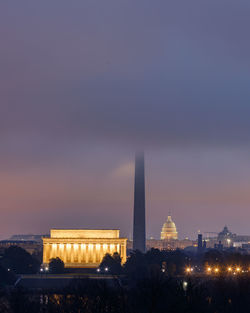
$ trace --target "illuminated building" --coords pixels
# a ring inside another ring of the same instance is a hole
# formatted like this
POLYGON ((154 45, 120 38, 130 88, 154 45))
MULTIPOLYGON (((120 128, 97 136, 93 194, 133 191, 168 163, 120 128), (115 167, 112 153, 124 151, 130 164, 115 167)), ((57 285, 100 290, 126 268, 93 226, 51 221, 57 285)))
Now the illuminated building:
POLYGON ((116 252, 120 254, 122 263, 126 262, 126 244, 127 238, 119 238, 119 230, 97 230, 81 229, 77 230, 65 229, 51 229, 49 238, 43 237, 43 263, 48 264, 52 258, 59 257, 64 263, 67 268, 83 267, 89 268, 92 267, 98 267, 106 253, 112 254, 116 252))
POLYGON ((177 240, 178 238, 178 232, 177 232, 175 223, 172 220, 170 215, 169 215, 166 222, 163 225, 161 233, 161 240, 177 240))

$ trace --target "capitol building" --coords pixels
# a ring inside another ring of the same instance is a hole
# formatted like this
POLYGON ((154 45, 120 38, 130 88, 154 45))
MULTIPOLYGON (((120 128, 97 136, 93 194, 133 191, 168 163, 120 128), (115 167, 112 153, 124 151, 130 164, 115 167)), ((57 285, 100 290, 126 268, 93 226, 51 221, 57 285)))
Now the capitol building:
POLYGON ((163 225, 161 233, 161 240, 177 240, 178 238, 178 234, 175 223, 172 220, 171 216, 169 215, 166 221, 163 225))

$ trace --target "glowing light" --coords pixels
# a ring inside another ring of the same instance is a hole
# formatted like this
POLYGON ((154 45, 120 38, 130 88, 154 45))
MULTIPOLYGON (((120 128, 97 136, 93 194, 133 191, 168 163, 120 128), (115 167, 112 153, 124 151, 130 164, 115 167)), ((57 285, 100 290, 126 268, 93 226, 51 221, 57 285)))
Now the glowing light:
POLYGON ((63 250, 64 248, 64 244, 60 244, 59 247, 60 250, 63 250))
POLYGON ((81 244, 81 248, 82 250, 86 249, 86 244, 81 244))
POLYGON ((107 244, 103 244, 103 249, 106 250, 107 250, 107 244))
POLYGON ((99 250, 100 250, 100 244, 96 244, 96 249, 99 250))
POLYGON ((105 267, 105 271, 107 272, 109 270, 108 267, 105 267))
POLYGON ((187 273, 189 273, 193 271, 193 268, 189 267, 187 267, 186 270, 187 273))
POLYGON ((232 267, 228 267, 227 269, 229 273, 230 272, 232 271, 232 267))
POLYGON ((71 249, 71 244, 66 244, 66 249, 69 250, 71 249))
POLYGON ((57 244, 52 244, 52 249, 56 250, 55 249, 57 248, 57 244))
POLYGON ((238 272, 240 272, 241 269, 239 268, 241 267, 237 267, 236 270, 238 272))
POLYGON ((97 268, 97 272, 100 272, 100 268, 97 268))
POLYGON ((214 270, 217 274, 219 272, 219 268, 215 268, 214 270))
POLYGON ((74 244, 74 250, 77 250, 78 248, 78 244, 74 244))
POLYGON ((212 270, 211 266, 210 268, 209 266, 207 269, 207 272, 211 272, 212 270))

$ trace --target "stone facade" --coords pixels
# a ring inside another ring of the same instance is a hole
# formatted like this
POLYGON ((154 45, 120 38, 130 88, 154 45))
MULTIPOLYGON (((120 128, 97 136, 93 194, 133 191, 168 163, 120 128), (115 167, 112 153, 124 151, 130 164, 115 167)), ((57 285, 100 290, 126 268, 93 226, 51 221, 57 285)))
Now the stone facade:
POLYGON ((43 263, 48 265, 50 259, 58 257, 65 263, 65 267, 72 268, 84 268, 98 267, 102 260, 103 256, 107 253, 111 254, 117 252, 121 255, 122 263, 126 263, 126 246, 127 238, 119 238, 119 230, 97 230, 81 229, 77 230, 65 229, 52 229, 49 238, 43 238, 43 263))

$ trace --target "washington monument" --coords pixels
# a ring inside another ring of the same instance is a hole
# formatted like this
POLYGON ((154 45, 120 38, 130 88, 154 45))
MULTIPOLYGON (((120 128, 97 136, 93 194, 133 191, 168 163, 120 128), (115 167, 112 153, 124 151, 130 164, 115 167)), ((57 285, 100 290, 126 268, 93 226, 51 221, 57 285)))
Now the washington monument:
POLYGON ((146 240, 145 235, 146 237, 145 230, 145 188, 144 157, 144 153, 139 153, 141 154, 136 154, 135 161, 135 171, 134 194, 134 214, 133 237, 133 250, 138 250, 144 253, 146 250, 146 246, 145 244, 146 240))

